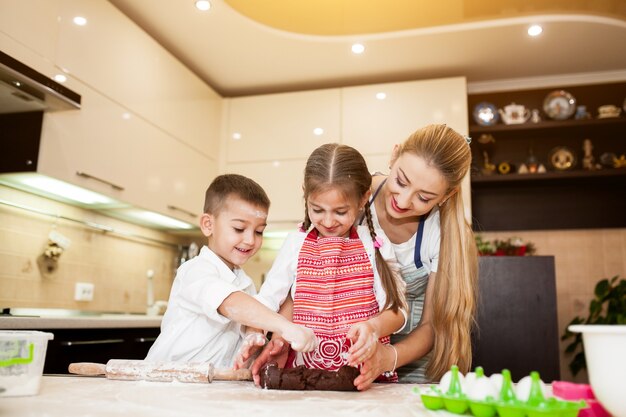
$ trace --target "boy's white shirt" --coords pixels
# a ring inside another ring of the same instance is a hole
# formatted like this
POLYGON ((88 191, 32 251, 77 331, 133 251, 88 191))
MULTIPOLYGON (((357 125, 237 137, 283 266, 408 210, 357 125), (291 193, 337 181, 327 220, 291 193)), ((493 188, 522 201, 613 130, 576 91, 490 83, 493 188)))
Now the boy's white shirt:
POLYGON ((233 292, 242 291, 251 295, 257 294, 253 282, 240 267, 231 271, 218 256, 207 247, 203 246, 198 256, 186 262, 179 267, 170 293, 167 310, 162 321, 160 334, 146 357, 146 361, 206 362, 210 362, 217 367, 231 367, 242 342, 242 326, 221 315, 217 310, 224 300, 233 292))
MULTIPOLYGON (((290 292, 293 299, 296 288, 295 280, 299 253, 308 232, 295 231, 288 234, 278 254, 271 267, 259 292, 255 298, 272 310, 277 312, 290 292)), ((368 226, 357 226, 357 233, 364 246, 374 272, 374 291, 380 312, 382 311, 386 302, 386 294, 376 267, 375 250, 368 226)), ((382 256, 386 260, 395 276, 401 292, 404 293, 405 284, 400 277, 397 263, 392 246, 388 239, 377 231, 377 236, 381 237, 383 241, 380 251, 382 256)), ((401 309, 406 322, 407 313, 405 309, 401 309)), ((398 330, 404 328, 403 324, 398 330)))

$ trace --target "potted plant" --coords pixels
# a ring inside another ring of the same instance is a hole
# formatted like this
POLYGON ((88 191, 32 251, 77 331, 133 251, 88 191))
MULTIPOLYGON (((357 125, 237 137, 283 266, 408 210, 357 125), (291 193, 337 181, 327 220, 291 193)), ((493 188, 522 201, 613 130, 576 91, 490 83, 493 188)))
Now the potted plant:
POLYGON ((573 333, 568 330, 570 325, 585 324, 626 324, 626 280, 615 276, 610 279, 602 279, 596 284, 594 292, 594 297, 591 301, 589 307, 589 315, 585 318, 576 316, 567 326, 560 340, 574 339, 565 349, 565 353, 574 356, 569 365, 570 370, 574 376, 581 370, 586 368, 586 363, 583 342, 581 333, 573 333))

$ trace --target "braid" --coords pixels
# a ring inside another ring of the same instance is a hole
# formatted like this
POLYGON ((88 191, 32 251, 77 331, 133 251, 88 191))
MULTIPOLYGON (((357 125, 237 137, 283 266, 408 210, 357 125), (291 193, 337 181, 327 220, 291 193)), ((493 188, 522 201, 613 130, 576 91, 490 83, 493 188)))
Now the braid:
POLYGON ((302 229, 305 231, 306 231, 310 228, 311 224, 311 221, 308 212, 308 208, 305 202, 305 215, 304 220, 302 225, 302 229))
MULTIPOLYGON (((401 294, 398 286, 398 282, 393 272, 386 261, 384 259, 379 248, 375 247, 376 266, 380 276, 383 288, 387 296, 386 299, 384 308, 389 309, 397 313, 400 308, 405 306, 403 294, 401 294)), ((365 216, 372 241, 375 242, 377 236, 375 230, 373 223, 370 205, 366 204, 364 208, 365 216)))

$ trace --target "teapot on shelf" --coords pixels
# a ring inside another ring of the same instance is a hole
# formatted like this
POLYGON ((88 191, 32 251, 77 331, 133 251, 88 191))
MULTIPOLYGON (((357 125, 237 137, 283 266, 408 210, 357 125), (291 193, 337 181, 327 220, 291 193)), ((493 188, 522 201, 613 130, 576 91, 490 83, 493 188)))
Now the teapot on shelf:
POLYGON ((498 110, 505 124, 520 124, 524 123, 530 119, 531 115, 531 111, 523 105, 520 105, 513 102, 502 109, 498 110))

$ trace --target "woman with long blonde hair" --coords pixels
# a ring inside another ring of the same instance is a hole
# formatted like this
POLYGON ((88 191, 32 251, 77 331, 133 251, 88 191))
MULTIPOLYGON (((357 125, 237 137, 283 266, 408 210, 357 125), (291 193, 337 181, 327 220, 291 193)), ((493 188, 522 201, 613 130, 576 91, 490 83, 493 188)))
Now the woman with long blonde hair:
POLYGON ((407 286, 407 298, 409 305, 409 319, 404 329, 392 339, 393 345, 379 345, 375 355, 361 366, 361 374, 354 382, 359 390, 367 389, 375 378, 382 372, 397 370, 401 382, 422 383, 438 380, 455 363, 463 373, 471 367, 471 331, 475 317, 478 268, 477 252, 472 230, 465 218, 462 197, 460 190, 462 180, 469 170, 471 162, 469 140, 446 125, 429 125, 415 132, 403 143, 394 147, 388 176, 374 175, 370 208, 375 227, 382 230, 390 241, 401 267, 401 274, 407 286))

